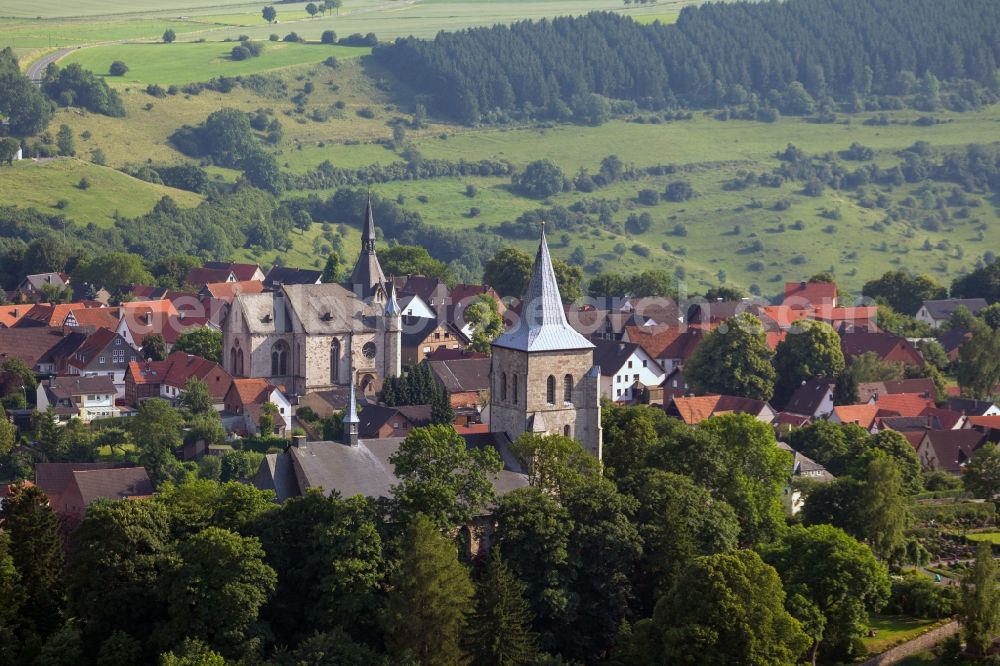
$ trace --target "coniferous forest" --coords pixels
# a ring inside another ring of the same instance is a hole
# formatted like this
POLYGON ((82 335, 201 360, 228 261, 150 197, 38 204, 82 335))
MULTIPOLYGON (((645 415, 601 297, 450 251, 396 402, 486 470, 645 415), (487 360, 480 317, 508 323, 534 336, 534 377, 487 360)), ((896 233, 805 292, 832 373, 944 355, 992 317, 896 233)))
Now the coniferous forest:
POLYGON ((434 40, 402 39, 375 49, 377 60, 430 98, 436 111, 466 123, 501 121, 509 118, 600 119, 594 96, 631 102, 648 109, 752 103, 790 113, 806 113, 814 102, 849 102, 893 108, 896 99, 917 93, 917 78, 934 87, 937 80, 966 83, 963 97, 995 92, 997 63, 1000 58, 1000 4, 992 0, 960 0, 944 3, 933 0, 794 0, 778 3, 727 3, 684 7, 675 25, 643 25, 611 12, 439 34, 434 40))

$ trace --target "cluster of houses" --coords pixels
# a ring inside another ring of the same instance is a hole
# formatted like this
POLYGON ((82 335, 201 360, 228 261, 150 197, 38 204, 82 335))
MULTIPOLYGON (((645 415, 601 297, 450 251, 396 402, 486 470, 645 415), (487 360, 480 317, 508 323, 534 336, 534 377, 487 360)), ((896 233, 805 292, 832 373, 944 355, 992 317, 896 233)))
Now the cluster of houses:
MULTIPOLYGON (((28 275, 11 296, 18 304, 0 307, 0 360, 16 356, 42 377, 35 399, 38 409, 52 408, 61 420, 91 420, 132 414, 148 398, 178 401, 192 377, 203 381, 231 436, 256 436, 266 404, 275 405, 274 433, 292 439, 285 451, 267 455, 252 483, 284 498, 317 487, 346 494, 386 495, 396 480, 389 458, 409 432, 432 421, 431 405, 388 406, 377 401, 384 380, 399 376, 405 366, 426 362, 434 381, 447 392, 455 414, 454 427, 470 447, 494 447, 504 462, 504 471, 493 481, 500 492, 528 483, 508 445, 522 433, 559 434, 575 438, 597 458, 602 455, 601 401, 654 406, 691 425, 720 414, 746 413, 775 427, 779 435, 818 419, 857 424, 872 432, 893 428, 908 438, 926 469, 957 472, 981 444, 1000 439, 1000 408, 954 397, 939 408, 933 380, 917 379, 861 385, 858 405, 833 406, 835 378, 817 377, 802 384, 780 412, 765 401, 725 395, 691 395, 683 369, 706 335, 735 314, 748 313, 759 318, 774 349, 803 318, 826 322, 838 332, 846 359, 869 353, 884 361, 919 366, 925 363, 914 342, 879 329, 876 306, 842 307, 833 283, 799 282, 786 284, 781 304, 748 301, 704 301, 683 308, 669 299, 604 298, 578 305, 563 305, 543 231, 525 296, 509 309, 488 285, 449 284, 424 276, 385 276, 375 251, 375 227, 370 204, 362 222, 362 249, 350 277, 342 284, 322 283, 319 271, 275 267, 266 274, 254 264, 211 262, 189 272, 183 292, 137 284, 122 305, 109 306, 106 292, 87 287, 87 298, 56 304, 40 302, 51 284, 73 291, 65 274, 28 275), (469 350, 473 329, 463 318, 467 306, 483 298, 494 301, 507 326, 487 355, 469 350), (171 349, 181 333, 205 326, 222 332, 222 358, 209 360, 171 349), (297 413, 307 407, 316 417, 344 413, 343 442, 324 441, 297 413), (162 361, 143 358, 143 341, 154 333, 163 336, 169 353, 162 361), (292 436, 300 426, 309 434, 292 436)), ((108 496, 142 496, 147 486, 123 472, 78 467, 84 485, 78 490, 56 492, 75 508, 101 486, 108 496), (87 474, 122 477, 119 483, 87 484, 87 474)), ((960 304, 974 311, 986 303, 927 301, 916 315, 937 328, 960 304)), ((831 479, 823 467, 796 452, 793 474, 831 479)), ((965 338, 949 330, 940 340, 952 355, 965 338)), ((193 458, 212 453, 204 447, 183 454, 193 458)), ((0 395, 9 379, 0 375, 0 395)))

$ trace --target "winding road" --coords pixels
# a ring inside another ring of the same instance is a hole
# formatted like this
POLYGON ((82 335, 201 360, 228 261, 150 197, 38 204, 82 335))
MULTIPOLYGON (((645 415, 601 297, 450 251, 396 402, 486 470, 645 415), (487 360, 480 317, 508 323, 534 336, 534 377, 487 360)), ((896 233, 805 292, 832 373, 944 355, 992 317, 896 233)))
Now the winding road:
POLYGON ((29 66, 27 70, 27 75, 35 84, 40 84, 48 65, 57 61, 69 53, 76 50, 77 46, 70 48, 63 48, 43 56, 29 66))

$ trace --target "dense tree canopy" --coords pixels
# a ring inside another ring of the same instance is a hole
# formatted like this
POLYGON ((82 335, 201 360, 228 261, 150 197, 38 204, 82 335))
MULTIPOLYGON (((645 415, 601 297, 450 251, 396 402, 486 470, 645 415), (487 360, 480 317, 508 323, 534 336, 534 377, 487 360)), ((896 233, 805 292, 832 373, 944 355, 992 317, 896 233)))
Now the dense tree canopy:
MULTIPOLYGON (((375 58, 420 92, 430 94, 437 111, 468 124, 526 116, 594 122, 594 96, 634 102, 653 110, 679 105, 718 105, 755 98, 790 114, 812 113, 817 98, 916 93, 914 83, 930 71, 945 79, 969 79, 991 86, 1000 55, 1000 8, 988 0, 965 0, 945 8, 933 0, 831 0, 799 2, 714 4, 683 8, 675 24, 643 25, 611 12, 438 34, 434 40, 408 38, 375 48, 375 58)), ((933 97, 933 86, 926 86, 922 94, 933 97)))
POLYGON ((803 320, 790 329, 786 338, 777 345, 774 358, 774 366, 777 378, 774 399, 778 405, 785 405, 801 384, 816 377, 835 377, 844 371, 845 362, 840 343, 840 337, 831 326, 823 322, 803 320))

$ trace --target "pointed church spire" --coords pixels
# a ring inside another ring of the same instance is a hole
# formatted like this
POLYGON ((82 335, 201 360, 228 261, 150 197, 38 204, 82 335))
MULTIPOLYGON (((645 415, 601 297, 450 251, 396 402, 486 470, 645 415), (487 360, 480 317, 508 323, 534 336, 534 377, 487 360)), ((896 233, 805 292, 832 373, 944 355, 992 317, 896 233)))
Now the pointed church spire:
POLYGON ((385 277, 377 257, 375 247, 376 235, 370 190, 369 189, 362 227, 362 236, 361 251, 350 278, 351 287, 364 299, 371 298, 386 281, 385 277))
POLYGON ((367 202, 364 216, 362 234, 362 253, 375 253, 375 248, 376 234, 373 213, 370 188, 367 197, 367 202))
POLYGON ((525 351, 544 351, 594 348, 593 344, 571 327, 567 321, 544 231, 543 223, 540 235, 540 240, 530 280, 521 301, 520 321, 496 340, 494 345, 525 351))

